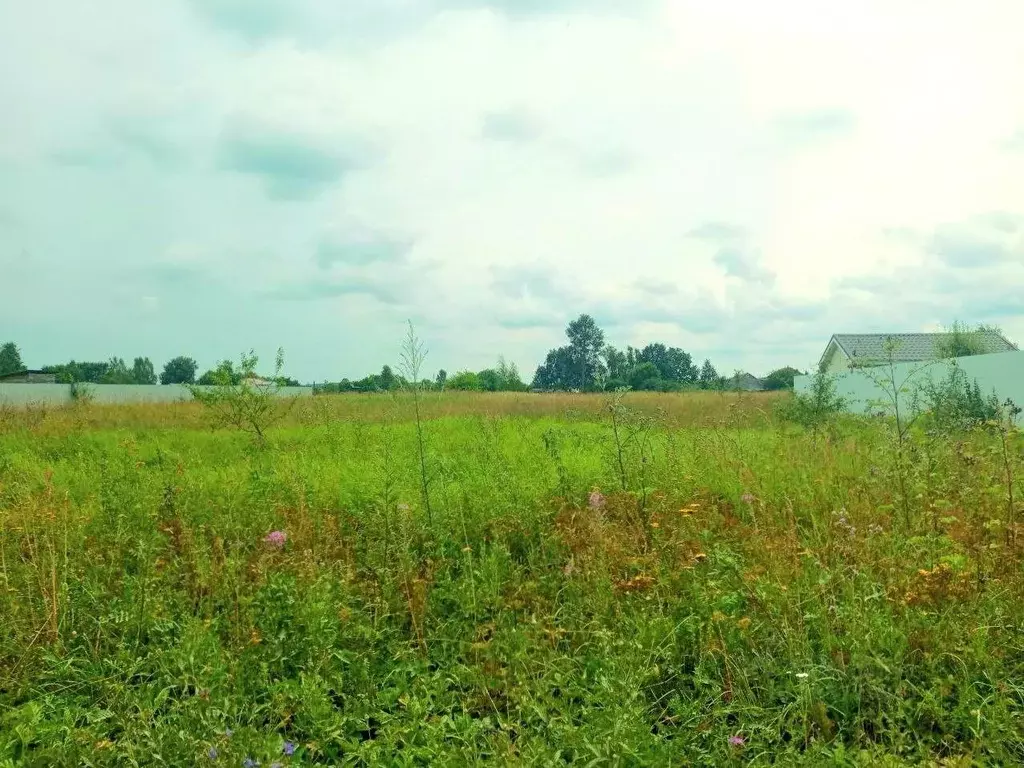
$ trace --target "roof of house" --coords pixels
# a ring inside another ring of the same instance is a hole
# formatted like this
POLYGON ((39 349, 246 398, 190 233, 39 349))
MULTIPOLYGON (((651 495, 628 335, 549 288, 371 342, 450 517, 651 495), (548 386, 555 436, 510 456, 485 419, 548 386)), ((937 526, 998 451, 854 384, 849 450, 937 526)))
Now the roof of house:
POLYGON ((52 375, 52 372, 34 369, 24 369, 17 371, 9 372, 4 374, 0 374, 0 380, 28 375, 30 374, 35 375, 52 375))
MULTIPOLYGON (((913 362, 937 359, 941 356, 938 347, 939 340, 949 337, 947 333, 891 333, 889 334, 834 334, 826 350, 826 355, 833 341, 852 360, 884 360, 889 358, 885 346, 888 339, 898 342, 893 354, 893 361, 898 362, 913 362)), ((1015 346, 996 331, 981 331, 974 334, 980 341, 984 348, 984 354, 1007 352, 1016 350, 1015 346)))

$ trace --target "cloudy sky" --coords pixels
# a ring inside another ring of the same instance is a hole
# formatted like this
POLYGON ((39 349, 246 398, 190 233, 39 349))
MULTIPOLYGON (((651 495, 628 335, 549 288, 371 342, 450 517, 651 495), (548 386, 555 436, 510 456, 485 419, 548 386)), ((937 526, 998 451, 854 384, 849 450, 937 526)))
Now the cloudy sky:
POLYGON ((932 330, 955 321, 999 323, 1011 338, 1024 343, 1024 8, 1020 0, 889 0, 831 3, 809 0, 104 0, 0 0, 0 340, 17 340, 27 364, 148 354, 159 365, 175 354, 192 354, 204 368, 253 346, 268 359, 283 345, 290 374, 306 380, 360 376, 396 359, 404 322, 411 319, 430 350, 428 369, 483 368, 503 353, 530 375, 547 349, 562 342, 565 323, 583 311, 594 315, 615 345, 669 342, 728 371, 813 366, 832 332, 932 330))

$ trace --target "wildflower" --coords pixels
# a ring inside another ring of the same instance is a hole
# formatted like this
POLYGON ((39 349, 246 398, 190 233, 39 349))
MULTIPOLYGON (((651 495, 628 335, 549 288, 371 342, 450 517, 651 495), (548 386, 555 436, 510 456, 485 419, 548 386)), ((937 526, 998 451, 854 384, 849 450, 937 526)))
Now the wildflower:
POLYGON ((264 542, 265 542, 273 547, 280 549, 285 545, 287 538, 287 534, 283 531, 273 531, 264 538, 264 542))
POLYGON ((605 504, 605 497, 601 494, 599 490, 595 489, 589 494, 588 501, 588 505, 591 510, 598 511, 604 508, 605 504))
POLYGON ((868 529, 869 533, 875 535, 880 534, 884 532, 884 530, 882 526, 878 524, 872 524, 868 529))
POLYGON ((745 740, 742 736, 734 735, 729 738, 729 744, 735 747, 741 747, 745 745, 745 740))
POLYGON ((753 504, 755 500, 755 496, 749 492, 745 492, 741 498, 744 503, 748 504, 753 504))
POLYGON ((800 672, 802 673, 797 673, 796 672, 795 677, 802 680, 803 679, 807 679, 809 676, 809 674, 805 672, 800 672))
POLYGON ((214 747, 210 747, 207 754, 210 760, 216 760, 218 756, 218 750, 214 747))
POLYGON ((243 768, 258 768, 259 764, 258 762, 250 757, 247 757, 243 762, 243 768))
POLYGON ((397 505, 397 509, 402 512, 406 512, 410 511, 410 504, 402 502, 397 505))
POLYGON ((279 761, 274 761, 276 762, 271 763, 270 768, 283 768, 283 764, 279 761))
POLYGON ((231 738, 233 734, 233 730, 230 728, 226 728, 224 734, 226 738, 231 738))
POLYGON ((292 756, 295 751, 295 744, 289 741, 285 741, 282 748, 282 753, 287 756, 292 756))

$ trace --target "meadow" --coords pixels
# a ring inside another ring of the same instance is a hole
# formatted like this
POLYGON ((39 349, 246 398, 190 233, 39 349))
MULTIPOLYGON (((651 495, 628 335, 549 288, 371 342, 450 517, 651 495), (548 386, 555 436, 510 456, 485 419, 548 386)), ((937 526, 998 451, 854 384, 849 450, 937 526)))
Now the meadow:
POLYGON ((702 393, 627 396, 424 393, 418 425, 410 396, 322 395, 297 404, 260 445, 243 432, 211 428, 201 403, 0 410, 0 766, 602 765, 1004 765, 1024 763, 1024 581, 1016 520, 1022 443, 1016 430, 996 427, 959 434, 896 429, 885 420, 843 418, 814 431, 788 423, 778 413, 791 395, 702 393))

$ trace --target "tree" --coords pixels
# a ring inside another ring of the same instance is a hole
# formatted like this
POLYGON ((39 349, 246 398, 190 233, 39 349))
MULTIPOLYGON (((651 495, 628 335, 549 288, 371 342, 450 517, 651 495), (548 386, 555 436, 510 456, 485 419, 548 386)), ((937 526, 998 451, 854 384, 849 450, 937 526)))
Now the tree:
POLYGON ((502 390, 502 381, 497 371, 493 369, 485 369, 476 375, 482 390, 492 392, 502 390))
POLYGON ((134 383, 132 373, 128 368, 123 358, 112 357, 107 365, 107 370, 102 376, 100 382, 106 384, 130 384, 134 383))
POLYGON ((0 375, 19 372, 25 370, 20 354, 19 347, 13 342, 8 342, 0 346, 0 375))
POLYGON ((197 384, 207 386, 233 384, 240 383, 242 376, 240 372, 236 372, 232 360, 223 360, 213 369, 206 371, 199 378, 197 384))
POLYGON ((571 387, 583 390, 593 388, 599 375, 603 371, 601 352, 604 347, 604 334, 590 315, 582 314, 570 323, 566 330, 572 357, 573 369, 568 383, 571 387))
POLYGON ((720 378, 716 370, 709 360, 706 359, 701 368, 698 380, 701 389, 714 389, 719 386, 720 378))
POLYGON ((172 359, 165 365, 160 377, 160 383, 165 385, 170 384, 194 384, 197 367, 196 361, 190 357, 180 356, 172 359))
POLYGON ((569 347, 561 347, 548 352, 545 361, 536 371, 533 383, 534 388, 549 390, 566 389, 571 387, 570 383, 572 375, 573 362, 572 351, 569 347))
MULTIPOLYGON (((629 371, 629 367, 627 363, 627 355, 614 347, 609 345, 604 348, 602 354, 608 374, 610 380, 619 381, 623 381, 627 376, 629 371)), ((606 388, 608 388, 608 382, 606 382, 606 388)))
POLYGON ((629 382, 633 390, 657 390, 661 388, 662 381, 658 367, 653 362, 642 362, 634 367, 630 373, 629 382))
POLYGON ((442 391, 445 389, 448 377, 447 371, 443 369, 438 371, 435 379, 435 383, 438 389, 442 391))
POLYGON ((522 382, 517 365, 513 362, 509 362, 502 356, 500 356, 496 370, 499 380, 499 389, 502 391, 522 391, 526 389, 526 385, 522 382))
POLYGON ((155 385, 157 382, 157 377, 151 360, 147 357, 138 357, 134 359, 131 377, 132 377, 133 383, 141 385, 155 385))
POLYGON ((483 388, 478 375, 470 371, 460 371, 448 380, 448 388, 453 390, 468 391, 479 391, 483 388))
POLYGON ((804 375, 798 369, 788 366, 771 371, 763 380, 765 389, 772 391, 786 389, 793 389, 795 376, 800 375, 804 375))
POLYGON ((382 368, 379 380, 379 387, 387 392, 396 387, 397 382, 396 377, 389 365, 384 365, 382 368))
POLYGON ((693 364, 691 356, 681 349, 674 347, 668 347, 660 343, 651 343, 635 355, 637 363, 650 362, 658 368, 660 377, 669 381, 688 383, 693 383, 697 378, 697 371, 693 364))
POLYGON ((61 383, 103 383, 105 377, 110 366, 110 362, 77 362, 73 360, 65 364, 44 366, 43 372, 55 374, 57 381, 61 383))

